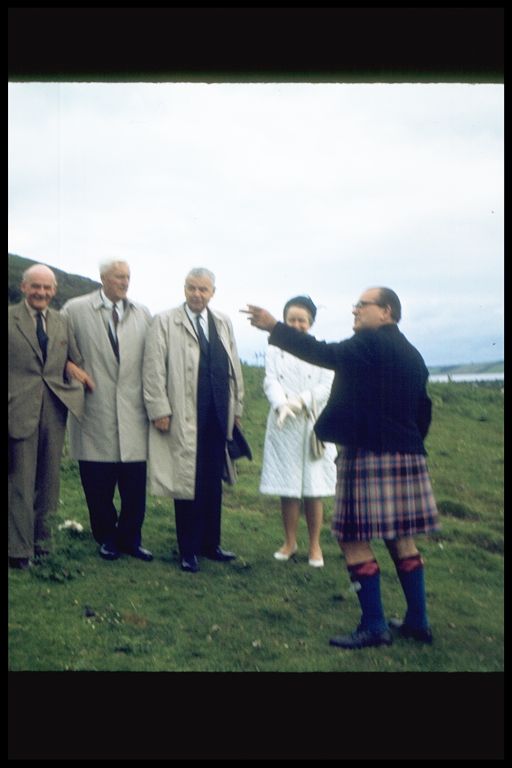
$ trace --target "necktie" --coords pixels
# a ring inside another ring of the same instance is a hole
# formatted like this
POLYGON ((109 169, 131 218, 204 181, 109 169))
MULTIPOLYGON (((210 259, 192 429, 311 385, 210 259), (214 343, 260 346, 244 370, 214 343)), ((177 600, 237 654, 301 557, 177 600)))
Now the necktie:
POLYGON ((198 334, 199 341, 202 352, 206 354, 208 353, 208 342, 205 335, 204 331, 202 327, 202 316, 197 314, 196 318, 198 334))
POLYGON ((114 303, 112 310, 112 322, 115 330, 115 334, 113 333, 109 322, 108 327, 108 333, 112 348, 116 357, 119 363, 119 345, 117 335, 117 326, 119 321, 119 317, 117 309, 114 303))
POLYGON ((43 361, 46 362, 47 352, 47 347, 48 337, 44 329, 43 324, 43 317, 41 312, 37 312, 36 317, 36 333, 43 357, 43 361))

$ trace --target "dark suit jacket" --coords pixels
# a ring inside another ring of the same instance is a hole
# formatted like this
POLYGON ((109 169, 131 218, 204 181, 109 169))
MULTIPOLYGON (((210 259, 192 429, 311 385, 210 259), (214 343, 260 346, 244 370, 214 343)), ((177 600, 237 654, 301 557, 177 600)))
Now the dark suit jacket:
POLYGON ((83 384, 73 379, 68 381, 65 374, 65 365, 69 356, 76 364, 81 364, 81 358, 72 339, 68 338, 68 328, 66 319, 56 310, 48 309, 46 322, 48 338, 47 358, 44 364, 36 333, 35 326, 24 300, 18 304, 8 308, 8 425, 10 438, 23 439, 29 437, 38 426, 44 389, 46 385, 53 393, 77 418, 81 417, 84 399, 83 384))
POLYGON ((431 403, 426 391, 428 370, 420 354, 399 330, 396 324, 384 325, 375 330, 365 329, 338 343, 319 342, 309 334, 304 333, 278 322, 269 338, 269 342, 310 363, 334 370, 335 375, 329 399, 314 429, 321 440, 379 452, 426 454, 423 442, 431 422, 431 403))
POLYGON ((209 322, 208 367, 208 372, 211 389, 211 395, 213 399, 218 420, 224 436, 226 439, 227 435, 229 400, 229 360, 225 349, 219 338, 211 311, 207 309, 209 322))

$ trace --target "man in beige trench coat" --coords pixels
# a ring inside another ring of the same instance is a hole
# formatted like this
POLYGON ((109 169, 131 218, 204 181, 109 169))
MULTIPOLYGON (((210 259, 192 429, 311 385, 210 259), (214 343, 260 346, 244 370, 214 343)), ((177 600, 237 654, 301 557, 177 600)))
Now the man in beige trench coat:
POLYGON ((125 261, 111 260, 100 264, 101 288, 89 294, 69 300, 61 310, 68 320, 84 361, 84 366, 96 383, 94 391, 86 394, 82 422, 70 418, 70 454, 78 461, 81 480, 88 507, 93 536, 100 545, 99 555, 106 560, 114 560, 124 553, 149 562, 153 557, 150 551, 141 546, 141 530, 145 514, 148 421, 144 406, 142 390, 142 365, 145 340, 151 317, 148 309, 126 297, 131 276, 129 266, 125 261), (116 485, 122 502, 118 513, 114 503, 116 485))
POLYGON ((198 268, 190 271, 185 280, 185 304, 154 316, 146 344, 143 371, 144 395, 147 412, 151 421, 149 441, 149 488, 155 495, 172 497, 174 501, 177 534, 182 570, 194 573, 199 570, 198 554, 222 562, 230 561, 236 556, 220 547, 221 528, 222 478, 226 455, 226 442, 232 440, 234 424, 239 422, 243 408, 243 378, 231 322, 225 314, 210 309, 208 305, 215 292, 215 277, 208 269, 198 268))
POLYGON ((25 299, 8 309, 8 399, 9 465, 8 474, 9 564, 11 568, 24 569, 29 568, 31 557, 47 555, 51 532, 48 522, 49 513, 55 510, 58 504, 60 481, 60 467, 68 409, 77 418, 81 418, 84 396, 83 384, 92 384, 86 373, 76 366, 82 361, 70 337, 66 320, 57 310, 50 309, 49 305, 57 290, 57 283, 54 272, 45 265, 37 264, 28 268, 23 275, 21 287, 25 299), (79 381, 68 378, 65 371, 68 358, 75 362, 75 373, 79 381))

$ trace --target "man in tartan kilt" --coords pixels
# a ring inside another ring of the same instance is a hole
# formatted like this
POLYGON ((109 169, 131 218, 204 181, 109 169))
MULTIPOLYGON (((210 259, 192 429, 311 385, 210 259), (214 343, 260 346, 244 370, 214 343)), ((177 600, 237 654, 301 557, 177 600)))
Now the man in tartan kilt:
POLYGON ((375 286, 365 291, 353 308, 353 336, 341 342, 326 343, 279 322, 264 309, 250 304, 246 311, 253 326, 270 332, 269 343, 315 365, 334 370, 335 375, 329 399, 315 426, 315 432, 321 441, 338 443, 336 501, 331 530, 340 544, 362 611, 360 624, 351 634, 332 637, 329 644, 346 649, 392 644, 392 628, 403 637, 430 644, 433 640, 427 613, 423 562, 414 540, 414 535, 439 529, 439 517, 426 464, 424 443, 431 421, 431 403, 426 390, 428 371, 421 355, 398 329, 401 313, 400 301, 394 290, 375 286), (371 539, 383 539, 392 558, 406 599, 407 609, 403 620, 385 618, 380 589, 380 569, 371 547, 371 539))

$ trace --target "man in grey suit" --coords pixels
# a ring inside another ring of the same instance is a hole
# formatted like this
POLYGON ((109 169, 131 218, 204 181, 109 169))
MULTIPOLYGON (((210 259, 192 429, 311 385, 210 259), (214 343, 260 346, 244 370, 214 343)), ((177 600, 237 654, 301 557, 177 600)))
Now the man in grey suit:
POLYGON ((106 560, 116 560, 123 552, 146 562, 153 559, 151 552, 141 546, 141 530, 145 514, 148 420, 144 405, 142 389, 142 364, 145 340, 151 317, 147 308, 127 298, 131 270, 125 261, 111 260, 100 263, 101 288, 89 294, 69 300, 62 309, 84 360, 84 365, 96 384, 94 391, 86 394, 82 421, 70 418, 70 455, 78 461, 82 485, 88 507, 93 536, 100 545, 99 555, 106 560), (117 486, 122 504, 118 513, 114 501, 117 486))
POLYGON ((36 264, 25 271, 20 286, 25 299, 8 309, 8 435, 9 466, 8 473, 9 564, 12 568, 27 569, 33 556, 39 557, 47 554, 51 533, 48 515, 57 508, 60 483, 60 466, 68 409, 78 420, 82 414, 84 395, 83 385, 93 387, 92 379, 78 366, 83 362, 68 332, 67 320, 57 311, 48 307, 57 290, 57 283, 54 272, 46 265, 36 264), (68 359, 73 360, 75 381, 67 377, 66 370, 68 359))

